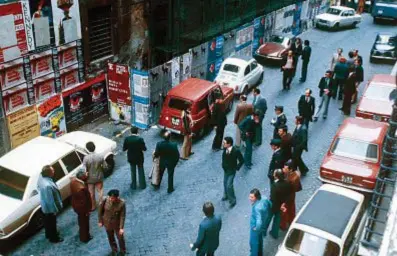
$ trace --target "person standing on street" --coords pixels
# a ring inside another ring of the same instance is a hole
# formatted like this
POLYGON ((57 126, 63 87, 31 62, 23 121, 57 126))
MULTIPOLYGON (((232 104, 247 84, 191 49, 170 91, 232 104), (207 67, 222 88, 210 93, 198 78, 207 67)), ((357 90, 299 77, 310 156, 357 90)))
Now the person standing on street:
POLYGON ((287 119, 284 113, 283 112, 283 106, 275 106, 275 111, 276 117, 272 119, 271 124, 272 125, 274 126, 273 137, 275 139, 280 139, 280 137, 278 134, 278 130, 281 126, 286 125, 287 121, 287 119))
POLYGON ((358 89, 361 83, 364 79, 364 71, 362 65, 362 64, 358 58, 355 61, 355 65, 356 81, 355 86, 356 84, 356 88, 355 92, 352 97, 352 104, 354 104, 358 101, 357 100, 358 89))
MULTIPOLYGON (((297 69, 299 58, 302 54, 303 50, 302 41, 299 37, 296 37, 295 42, 292 43, 291 46, 290 50, 292 50, 294 58, 295 58, 295 66, 297 69)), ((294 71, 294 75, 292 76, 295 76, 296 69, 294 71)))
POLYGON ((309 40, 305 40, 304 43, 304 47, 302 53, 302 68, 300 82, 305 82, 307 77, 307 73, 308 65, 310 60, 311 54, 311 49, 309 40))
POLYGON ((254 145, 259 147, 262 143, 262 130, 263 120, 267 110, 267 103, 265 98, 260 95, 260 89, 256 88, 253 90, 254 96, 253 104, 254 108, 254 112, 258 113, 259 114, 259 118, 260 124, 257 128, 256 132, 255 133, 254 145))
POLYGON ((349 51, 348 56, 349 57, 346 62, 347 65, 349 70, 354 68, 354 63, 355 59, 354 57, 354 53, 353 51, 349 51))
POLYGON ((273 151, 272 157, 270 162, 267 176, 268 176, 270 184, 270 187, 274 182, 274 171, 283 167, 285 161, 286 161, 283 157, 283 152, 282 152, 280 147, 281 145, 281 140, 279 139, 272 139, 270 143, 271 148, 273 151))
POLYGON ((192 145, 192 133, 191 128, 194 124, 191 115, 191 110, 192 109, 188 108, 184 110, 182 110, 181 117, 182 121, 184 138, 182 147, 181 151, 182 155, 181 159, 184 160, 188 160, 189 156, 195 153, 191 151, 192 145))
POLYGON ((115 240, 115 236, 117 237, 120 249, 120 255, 126 255, 126 249, 124 237, 124 227, 126 212, 125 201, 119 197, 119 190, 113 189, 108 192, 108 196, 101 202, 98 212, 98 226, 100 227, 104 226, 106 231, 109 243, 112 250, 112 255, 117 255, 119 250, 117 244, 115 240))
POLYGON ((354 51, 353 49, 353 55, 355 60, 358 59, 362 65, 363 61, 362 56, 361 56, 357 53, 359 52, 356 48, 354 51))
POLYGON ((313 121, 312 117, 313 117, 315 110, 315 98, 311 96, 312 91, 310 90, 312 89, 306 89, 305 91, 305 95, 301 96, 298 102, 298 107, 299 115, 303 117, 304 119, 304 125, 305 123, 307 130, 309 127, 309 122, 313 121))
POLYGON ((351 111, 352 98, 354 93, 356 92, 356 73, 353 71, 351 71, 346 81, 344 91, 344 95, 343 104, 341 108, 339 109, 341 110, 345 113, 343 114, 349 116, 351 111))
POLYGON ((239 128, 239 125, 246 117, 251 115, 254 111, 254 109, 253 104, 248 104, 247 101, 247 96, 245 95, 241 95, 239 99, 240 101, 236 108, 234 118, 234 123, 236 127, 235 147, 240 147, 241 145, 241 132, 239 128))
POLYGON ((147 150, 145 143, 143 138, 138 135, 138 127, 131 127, 131 136, 128 136, 124 141, 123 147, 123 151, 127 150, 127 156, 131 171, 131 189, 135 190, 137 186, 136 170, 138 167, 139 185, 139 189, 145 189, 146 187, 145 177, 143 163, 144 165, 144 156, 143 152, 147 150))
POLYGON ((296 116, 296 120, 295 121, 296 127, 294 131, 292 136, 292 140, 293 150, 292 155, 295 166, 295 168, 298 167, 301 174, 305 176, 308 171, 308 167, 305 164, 302 159, 302 154, 304 150, 308 152, 307 144, 308 136, 306 127, 303 124, 303 117, 299 116, 296 116))
POLYGON ((214 205, 210 202, 205 202, 203 206, 203 210, 205 217, 201 222, 199 228, 198 235, 195 243, 189 245, 192 251, 196 250, 196 256, 213 256, 219 245, 219 237, 220 231, 222 227, 222 221, 220 217, 214 214, 214 205))
POLYGON ((335 86, 333 98, 335 99, 338 94, 338 100, 342 100, 343 97, 344 85, 346 81, 349 71, 348 67, 346 63, 346 59, 343 57, 341 57, 340 60, 335 66, 334 72, 335 86))
POLYGON ((87 187, 86 183, 85 183, 88 177, 88 173, 84 169, 80 169, 77 173, 75 178, 72 178, 70 185, 72 206, 75 212, 77 213, 78 217, 79 233, 79 237, 81 242, 88 243, 92 238, 89 231, 89 219, 92 202, 91 204, 91 197, 87 187))
POLYGON ((290 86, 292 82, 293 78, 295 74, 296 64, 296 59, 293 54, 293 50, 289 50, 287 56, 283 58, 283 62, 281 68, 282 73, 283 71, 283 90, 290 90, 290 86))
POLYGON ((244 155, 244 162, 245 166, 249 169, 251 169, 252 165, 252 153, 253 143, 256 136, 256 130, 257 132, 259 125, 260 127, 260 122, 259 113, 256 112, 251 115, 253 116, 248 116, 239 124, 239 128, 242 134, 241 136, 243 140, 245 143, 246 147, 244 155))
MULTIPOLYGON (((180 156, 179 153, 178 148, 176 143, 170 141, 171 133, 167 131, 164 135, 164 140, 156 144, 156 148, 154 153, 154 157, 160 157, 159 164, 160 180, 160 184, 166 168, 168 172, 168 188, 167 192, 171 194, 174 190, 173 180, 175 167, 179 161, 180 156)), ((153 185, 155 189, 159 189, 160 185, 153 185)))
POLYGON ((233 146, 233 139, 230 137, 225 137, 223 143, 224 148, 222 158, 222 167, 224 171, 224 194, 222 198, 222 202, 228 200, 230 204, 230 209, 236 205, 236 198, 233 184, 236 171, 240 170, 241 167, 244 163, 244 159, 239 149, 233 146))
POLYGON ((87 178, 88 187, 91 197, 92 206, 91 207, 91 211, 94 211, 96 207, 95 190, 98 192, 99 202, 103 199, 103 184, 105 163, 103 155, 95 153, 95 145, 92 141, 85 144, 89 154, 84 157, 83 163, 88 173, 88 180, 87 178))
POLYGON ((286 125, 279 127, 279 131, 278 133, 281 138, 281 144, 280 148, 282 153, 282 159, 287 160, 291 159, 292 157, 292 136, 289 132, 288 134, 288 128, 286 125))
POLYGON ((250 256, 263 256, 263 237, 267 235, 264 232, 264 228, 268 219, 270 215, 271 207, 271 202, 266 198, 262 198, 260 191, 256 187, 250 191, 249 199, 252 205, 252 208, 250 222, 250 256))
POLYGON ((59 189, 57 185, 53 179, 55 172, 54 167, 47 165, 44 166, 38 179, 37 185, 40 198, 41 211, 43 212, 44 216, 43 223, 44 221, 45 234, 46 238, 52 243, 56 243, 63 242, 63 238, 60 237, 57 228, 56 215, 60 212, 63 207, 62 198, 59 189))
POLYGON ((323 114, 323 119, 327 119, 328 110, 330 99, 333 95, 334 81, 331 76, 332 75, 332 71, 328 70, 325 74, 325 76, 321 78, 318 86, 319 90, 319 95, 321 99, 321 101, 315 114, 314 115, 314 120, 312 121, 316 122, 317 121, 321 111, 324 107, 323 114))
POLYGON ((337 53, 333 54, 333 56, 331 62, 330 69, 333 73, 334 71, 335 66, 339 61, 340 63, 340 59, 344 56, 342 56, 343 50, 342 48, 338 48, 337 51, 337 53))
POLYGON ((222 100, 220 99, 216 99, 215 102, 213 109, 212 116, 212 122, 216 131, 215 137, 214 137, 212 145, 212 150, 217 151, 221 150, 222 142, 223 139, 225 126, 227 125, 227 120, 225 111, 222 104, 222 100))

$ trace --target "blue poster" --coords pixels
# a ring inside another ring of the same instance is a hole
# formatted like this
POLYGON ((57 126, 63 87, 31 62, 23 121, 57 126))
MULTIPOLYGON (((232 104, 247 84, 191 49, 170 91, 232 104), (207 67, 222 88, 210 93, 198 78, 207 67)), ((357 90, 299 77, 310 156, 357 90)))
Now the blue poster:
POLYGON ((253 22, 251 22, 239 27, 236 32, 236 40, 235 51, 237 52, 252 44, 253 39, 254 29, 253 22))
POLYGON ((223 61, 223 58, 219 58, 212 62, 207 64, 206 80, 210 81, 214 81, 219 71, 223 61))
POLYGON ((224 38, 223 35, 221 35, 208 42, 208 56, 207 63, 214 62, 217 58, 221 58, 223 55, 224 38))
POLYGON ((292 31, 293 35, 297 36, 298 35, 303 32, 302 31, 301 20, 300 20, 302 8, 302 2, 297 2, 295 6, 295 10, 293 20, 292 31))
POLYGON ((266 19, 265 16, 261 16, 259 17, 254 19, 254 32, 252 44, 252 53, 254 54, 256 50, 260 47, 261 44, 263 44, 265 28, 265 23, 266 19))

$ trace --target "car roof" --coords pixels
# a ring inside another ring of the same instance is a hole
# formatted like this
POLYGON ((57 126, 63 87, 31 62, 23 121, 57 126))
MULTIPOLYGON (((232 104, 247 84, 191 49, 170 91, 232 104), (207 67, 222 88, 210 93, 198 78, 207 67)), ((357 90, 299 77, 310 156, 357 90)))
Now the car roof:
POLYGON ((168 92, 167 96, 179 97, 180 98, 194 101, 199 99, 211 89, 216 87, 217 85, 214 83, 206 80, 195 78, 189 78, 173 88, 168 92))
POLYGON ((378 144, 382 142, 385 134, 388 128, 388 124, 386 123, 366 119, 354 118, 348 118, 344 120, 336 136, 340 137, 349 138, 366 142, 378 144))
POLYGON ((39 136, 19 146, 0 158, 0 166, 27 176, 34 176, 39 174, 44 166, 53 163, 63 156, 72 151, 74 147, 70 145, 56 140, 48 137, 39 136))
POLYGON ((397 85, 395 76, 390 75, 386 74, 377 74, 373 76, 370 81, 370 85, 378 85, 387 86, 396 87, 396 84, 397 85))
POLYGON ((347 7, 343 6, 330 6, 330 8, 338 9, 343 11, 348 10, 353 10, 354 12, 354 9, 352 8, 347 7))
POLYGON ((353 214, 357 207, 364 199, 362 195, 356 192, 336 186, 330 185, 323 185, 316 193, 308 203, 298 217, 295 223, 307 226, 326 232, 339 238, 342 238, 348 225, 351 221, 353 214))
POLYGON ((223 61, 225 62, 223 63, 234 64, 241 66, 247 66, 248 62, 250 62, 253 58, 249 56, 232 56, 234 57, 230 57, 223 61))
POLYGON ((393 32, 388 32, 384 31, 386 32, 380 32, 376 34, 379 36, 391 36, 389 37, 397 36, 397 33, 393 32))

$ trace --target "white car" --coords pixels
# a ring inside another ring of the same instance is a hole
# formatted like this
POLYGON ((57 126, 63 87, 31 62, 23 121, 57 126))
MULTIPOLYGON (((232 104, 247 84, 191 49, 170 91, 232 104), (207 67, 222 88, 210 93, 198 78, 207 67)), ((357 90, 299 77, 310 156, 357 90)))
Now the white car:
POLYGON ((82 160, 87 153, 85 149, 85 144, 91 140, 96 146, 95 152, 102 154, 108 165, 108 171, 112 171, 114 164, 113 156, 115 155, 116 147, 116 142, 99 135, 78 131, 69 133, 57 139, 46 137, 37 137, 16 148, 0 158, 0 240, 8 239, 29 226, 32 232, 43 225, 43 215, 40 209, 40 200, 37 188, 37 182, 43 166, 50 165, 54 168, 55 172, 54 178, 61 192, 62 199, 67 199, 70 195, 70 179, 82 165, 82 160))
POLYGON ((214 81, 222 86, 226 86, 233 89, 235 95, 242 94, 247 95, 250 89, 255 86, 261 83, 263 79, 264 73, 263 66, 257 63, 257 61, 251 57, 228 57, 222 64, 219 73, 214 81))
POLYGON ((322 27, 328 28, 336 30, 343 27, 354 27, 361 22, 361 15, 357 14, 354 9, 348 7, 340 6, 332 6, 325 12, 327 13, 320 14, 315 17, 315 24, 317 28, 322 27))
POLYGON ((364 227, 365 219, 363 216, 365 210, 364 203, 364 195, 348 189, 333 185, 326 184, 320 187, 300 211, 291 225, 283 242, 280 246, 276 256, 353 256, 357 252, 361 233, 364 227))

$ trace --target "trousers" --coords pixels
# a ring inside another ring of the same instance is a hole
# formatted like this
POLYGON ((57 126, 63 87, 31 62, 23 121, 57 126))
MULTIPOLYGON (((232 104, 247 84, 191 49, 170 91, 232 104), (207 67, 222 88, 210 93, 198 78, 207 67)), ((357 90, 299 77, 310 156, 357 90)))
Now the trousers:
POLYGON ((224 174, 224 197, 228 199, 231 204, 237 203, 236 202, 236 198, 234 188, 233 182, 234 184, 234 178, 236 173, 235 171, 229 172, 231 171, 225 171, 224 174))
POLYGON ((290 85, 291 85, 293 77, 294 77, 294 70, 292 69, 285 69, 283 72, 283 89, 290 89, 290 85))
POLYGON ((225 126, 221 125, 223 126, 217 126, 216 129, 216 133, 213 141, 212 148, 213 149, 221 149, 222 143, 224 132, 225 126))
POLYGON ((302 65, 301 80, 304 82, 306 80, 307 76, 307 72, 309 61, 303 60, 302 65))
POLYGON ((146 187, 145 175, 144 172, 143 163, 138 164, 134 164, 130 163, 131 171, 131 187, 132 189, 136 189, 137 185, 137 177, 136 170, 138 166, 139 189, 145 189, 146 187))
MULTIPOLYGON (((175 167, 172 167, 172 168, 168 166, 169 167, 165 167, 167 168, 168 176, 168 191, 173 190, 174 188, 173 181, 174 175, 174 171, 175 167)), ((165 168, 161 168, 160 171, 160 184, 165 171, 165 168)))
POLYGON ((250 256, 263 256, 263 235, 264 237, 263 231, 252 230, 251 228, 250 233, 250 241, 249 239, 250 247, 250 256))
POLYGON ((271 221, 273 220, 272 227, 270 234, 276 239, 278 238, 279 234, 279 230, 281 219, 281 214, 280 210, 279 210, 275 212, 271 211, 270 212, 268 219, 265 225, 265 236, 267 233, 267 231, 271 221))
POLYGON ((329 106, 330 98, 328 95, 324 94, 321 99, 321 101, 316 112, 315 111, 314 117, 317 118, 319 117, 321 110, 323 110, 323 117, 327 117, 328 111, 329 106))
POLYGON ((190 156, 192 145, 192 136, 191 138, 190 134, 185 134, 183 144, 181 149, 182 153, 182 158, 188 158, 190 156))
POLYGON ((119 232, 120 229, 118 228, 106 228, 106 231, 109 243, 111 248, 113 252, 118 252, 118 248, 117 244, 115 240, 115 236, 117 237, 120 249, 120 251, 124 253, 126 252, 126 248, 125 244, 124 235, 120 235, 119 232))
POLYGON ((252 164, 252 157, 253 143, 252 138, 247 138, 245 141, 246 149, 245 147, 244 160, 244 164, 247 166, 251 166, 252 164))
POLYGON ((337 78, 335 80, 336 84, 335 91, 333 98, 335 99, 338 94, 338 99, 342 99, 344 91, 344 89, 345 79, 341 79, 337 78))
POLYGON ((303 161, 301 155, 302 157, 303 150, 301 149, 294 149, 293 152, 292 156, 293 158, 295 171, 297 167, 301 173, 304 174, 308 172, 308 168, 303 161))
POLYGON ((45 234, 46 238, 50 240, 51 241, 55 241, 59 239, 58 233, 57 231, 57 227, 56 214, 52 213, 47 213, 49 214, 44 214, 44 222, 45 234))
POLYGON ((92 205, 92 208, 90 209, 94 210, 96 208, 95 191, 95 189, 98 193, 99 200, 100 202, 103 198, 103 182, 98 182, 96 183, 89 183, 88 185, 88 189, 90 193, 92 205))
POLYGON ((86 242, 90 239, 89 226, 89 214, 78 214, 79 235, 80 241, 85 242, 86 242))

